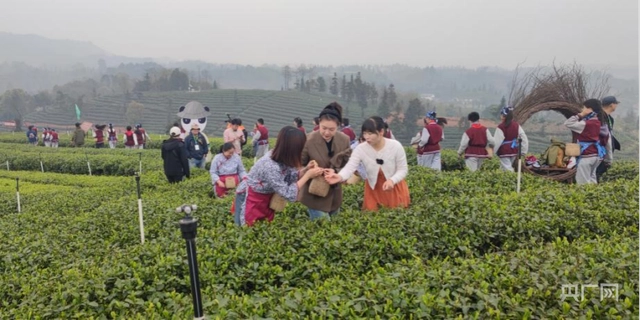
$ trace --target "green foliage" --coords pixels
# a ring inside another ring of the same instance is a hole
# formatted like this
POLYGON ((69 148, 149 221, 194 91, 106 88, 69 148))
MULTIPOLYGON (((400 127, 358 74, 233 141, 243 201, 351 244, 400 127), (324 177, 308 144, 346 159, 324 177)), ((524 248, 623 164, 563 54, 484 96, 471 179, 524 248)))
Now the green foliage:
MULTIPOLYGON (((407 180, 413 201, 409 210, 386 209, 374 214, 360 212, 363 184, 345 186, 343 211, 331 221, 309 222, 305 207, 292 203, 271 223, 245 229, 233 226, 229 208, 232 198, 210 200, 206 191, 210 184, 208 172, 196 170, 190 179, 177 185, 169 185, 159 170, 145 170, 141 180, 145 216, 146 244, 140 246, 134 178, 128 177, 93 177, 52 173, 0 171, 0 216, 11 217, 0 220, 3 240, 0 245, 0 318, 84 318, 183 319, 193 316, 184 241, 174 223, 181 217, 172 210, 183 202, 199 204, 198 256, 205 314, 219 318, 429 318, 629 318, 638 313, 638 177, 614 180, 595 186, 569 186, 525 175, 521 194, 516 194, 514 175, 491 170, 479 174, 466 171, 436 173, 426 168, 411 167, 407 180), (561 300, 562 284, 620 283, 619 298, 600 301, 597 291, 587 292, 586 301, 561 300), (23 214, 15 214, 15 178, 20 176, 23 214)), ((62 149, 57 151, 72 157, 85 150, 62 149)))
POLYGON ((125 117, 126 117, 128 126, 129 125, 133 125, 132 126, 136 123, 140 123, 143 118, 144 114, 144 105, 135 101, 131 101, 128 105, 125 117))

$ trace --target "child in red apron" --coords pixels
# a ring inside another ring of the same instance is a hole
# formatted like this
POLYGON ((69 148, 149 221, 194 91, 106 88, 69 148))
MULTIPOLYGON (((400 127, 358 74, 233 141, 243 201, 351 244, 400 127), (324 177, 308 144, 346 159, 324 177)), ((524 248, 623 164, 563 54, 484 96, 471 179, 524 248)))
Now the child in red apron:
POLYGON ((229 190, 226 187, 226 179, 229 178, 234 179, 236 187, 242 179, 246 177, 246 172, 241 159, 239 155, 236 154, 234 144, 227 142, 221 146, 220 151, 213 159, 211 163, 210 170, 211 180, 217 197, 221 198, 225 197, 229 190))

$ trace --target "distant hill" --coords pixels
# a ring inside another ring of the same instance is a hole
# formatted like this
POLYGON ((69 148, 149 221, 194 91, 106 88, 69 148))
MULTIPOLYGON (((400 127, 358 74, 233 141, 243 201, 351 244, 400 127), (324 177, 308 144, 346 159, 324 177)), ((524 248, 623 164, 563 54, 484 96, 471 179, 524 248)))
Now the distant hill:
POLYGON ((38 67, 44 66, 49 67, 73 67, 79 65, 86 67, 98 68, 98 59, 104 59, 107 65, 112 66, 122 63, 142 63, 154 60, 146 57, 140 58, 126 57, 111 53, 97 46, 91 42, 83 41, 60 39, 52 39, 37 35, 29 34, 16 34, 4 32, 0 32, 0 63, 20 62, 31 66, 38 67))
POLYGON ((37 66, 43 65, 54 66, 72 65, 80 63, 87 64, 96 65, 99 58, 110 54, 92 43, 80 41, 51 39, 36 35, 25 35, 0 32, 0 58, 0 62, 7 62, 18 61, 37 66))
MULTIPOLYGON (((166 133, 168 125, 177 120, 178 108, 193 100, 198 101, 211 108, 211 112, 206 129, 207 134, 220 137, 226 126, 227 112, 233 118, 238 117, 243 120, 243 124, 250 128, 258 118, 263 118, 267 126, 275 130, 287 125, 292 125, 294 117, 302 117, 305 128, 309 131, 313 128, 312 119, 317 116, 324 106, 336 100, 334 96, 304 93, 297 91, 283 91, 222 89, 198 92, 146 92, 139 98, 133 98, 144 105, 144 114, 141 122, 148 131, 155 133, 166 133)), ((125 116, 127 102, 121 96, 103 96, 95 98, 82 107, 82 116, 80 120, 95 123, 112 123, 117 127, 127 126, 125 116)), ((63 111, 58 108, 46 108, 46 110, 32 113, 25 117, 25 122, 63 128, 76 122, 74 108, 71 106, 63 111)), ((345 118, 347 106, 349 110, 348 116, 354 124, 359 126, 362 122, 361 109, 354 103, 350 105, 343 101, 339 101, 345 108, 345 118)), ((373 108, 368 108, 366 112, 374 112, 373 108)))

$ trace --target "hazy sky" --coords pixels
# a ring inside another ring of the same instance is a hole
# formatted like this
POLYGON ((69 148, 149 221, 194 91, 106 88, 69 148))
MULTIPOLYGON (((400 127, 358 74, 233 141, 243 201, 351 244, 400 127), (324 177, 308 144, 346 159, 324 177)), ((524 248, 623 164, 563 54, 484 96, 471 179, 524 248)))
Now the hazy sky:
POLYGON ((137 57, 167 57, 177 59, 199 59, 212 62, 251 64, 273 63, 350 64, 383 64, 400 63, 421 66, 436 66, 451 65, 473 67, 485 65, 512 68, 519 62, 526 61, 526 65, 549 64, 553 61, 615 66, 638 65, 638 0, 476 0, 368 1, 346 0, 337 1, 217 0, 55 0, 6 0, 0 15, 0 31, 36 34, 54 38, 90 41, 111 53, 137 57))

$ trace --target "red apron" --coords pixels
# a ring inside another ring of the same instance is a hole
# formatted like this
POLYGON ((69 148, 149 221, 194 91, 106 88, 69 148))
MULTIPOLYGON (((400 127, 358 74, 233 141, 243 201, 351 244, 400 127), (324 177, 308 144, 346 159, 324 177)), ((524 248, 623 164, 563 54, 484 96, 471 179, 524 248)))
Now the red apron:
POLYGON ((258 220, 266 220, 270 222, 274 219, 275 211, 269 208, 269 204, 274 193, 264 194, 253 191, 251 187, 247 187, 247 193, 245 207, 245 221, 248 226, 252 226, 258 220))
MULTIPOLYGON (((220 198, 221 198, 225 197, 229 189, 225 187, 220 187, 218 183, 216 181, 215 185, 215 189, 216 195, 220 198)), ((239 178, 237 174, 230 174, 228 175, 220 175, 219 177, 221 182, 225 183, 226 178, 231 177, 233 177, 236 183, 237 187, 239 183, 239 178)))

